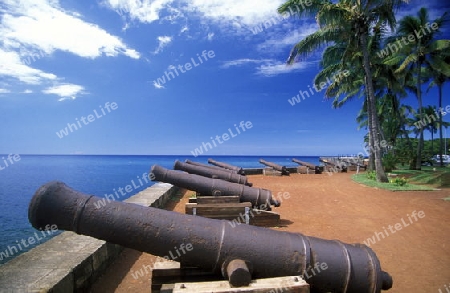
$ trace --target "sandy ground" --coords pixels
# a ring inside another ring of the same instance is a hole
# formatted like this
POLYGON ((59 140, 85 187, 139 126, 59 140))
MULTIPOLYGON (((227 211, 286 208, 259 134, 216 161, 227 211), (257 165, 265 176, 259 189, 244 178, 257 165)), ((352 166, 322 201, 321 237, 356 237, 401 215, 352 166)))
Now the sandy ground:
MULTIPOLYGON (((394 282, 393 288, 386 292, 395 293, 445 292, 445 286, 450 287, 450 202, 441 199, 450 196, 450 189, 428 192, 394 192, 366 187, 352 181, 350 177, 352 173, 329 174, 313 175, 292 174, 288 177, 282 177, 255 175, 248 178, 255 186, 271 190, 274 196, 282 200, 281 207, 273 209, 281 215, 282 222, 280 226, 272 229, 295 232, 327 239, 336 239, 349 243, 362 243, 372 236, 375 242, 370 245, 380 260, 383 269, 392 275, 394 282), (421 217, 412 215, 420 212, 421 217), (389 230, 390 225, 395 234, 389 230)), ((154 256, 127 249, 94 286, 91 292, 150 292, 150 284, 151 272, 135 280, 131 274, 156 261, 154 256)), ((184 206, 192 192, 188 192, 181 198, 174 198, 167 208, 184 213, 184 206)))

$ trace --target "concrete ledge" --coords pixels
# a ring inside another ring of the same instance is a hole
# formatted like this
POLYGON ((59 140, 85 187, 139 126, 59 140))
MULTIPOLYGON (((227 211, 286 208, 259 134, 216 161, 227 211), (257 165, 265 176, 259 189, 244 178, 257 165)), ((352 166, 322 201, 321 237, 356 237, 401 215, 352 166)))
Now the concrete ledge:
MULTIPOLYGON (((123 247, 90 237, 81 235, 71 232, 64 232, 59 235, 8 262, 0 267, 0 293, 13 292, 50 292, 54 293, 65 292, 86 292, 95 281, 117 257, 123 249, 123 247)), ((124 201, 130 203, 161 208, 165 205, 170 197, 181 191, 179 188, 166 183, 157 183, 124 201)))

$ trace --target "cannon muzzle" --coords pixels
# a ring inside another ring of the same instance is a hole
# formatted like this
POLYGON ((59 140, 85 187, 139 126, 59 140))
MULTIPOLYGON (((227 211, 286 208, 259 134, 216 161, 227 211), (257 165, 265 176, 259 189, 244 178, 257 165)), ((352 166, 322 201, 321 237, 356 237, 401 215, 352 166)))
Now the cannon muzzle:
POLYGON ((154 181, 159 181, 172 184, 176 186, 201 193, 202 195, 223 196, 239 196, 241 202, 250 202, 253 207, 263 210, 270 210, 270 205, 280 206, 280 203, 276 200, 272 198, 272 194, 270 190, 245 186, 241 184, 229 182, 219 179, 214 179, 194 174, 189 174, 173 170, 166 169, 158 165, 153 165, 150 171, 152 175, 151 178, 154 181))
POLYGON ((209 219, 128 203, 113 201, 103 206, 97 204, 101 198, 75 191, 61 182, 50 182, 39 188, 30 202, 28 213, 30 223, 37 229, 42 229, 48 225, 57 225, 59 229, 68 230, 180 262, 184 265, 198 267, 219 274, 232 280, 233 268, 251 268, 234 284, 245 285, 249 282, 248 274, 254 278, 274 277, 296 275, 302 275, 311 287, 311 292, 360 293, 375 293, 392 288, 392 278, 381 270, 377 256, 369 247, 359 244, 347 244, 334 240, 328 240, 243 224, 239 225, 230 221, 209 219))
POLYGON ((248 182, 248 178, 239 174, 230 172, 224 169, 222 170, 209 168, 201 166, 198 166, 186 163, 183 163, 177 160, 174 165, 174 169, 184 171, 193 174, 199 175, 210 178, 221 179, 230 182, 242 184, 252 187, 252 184, 248 182))

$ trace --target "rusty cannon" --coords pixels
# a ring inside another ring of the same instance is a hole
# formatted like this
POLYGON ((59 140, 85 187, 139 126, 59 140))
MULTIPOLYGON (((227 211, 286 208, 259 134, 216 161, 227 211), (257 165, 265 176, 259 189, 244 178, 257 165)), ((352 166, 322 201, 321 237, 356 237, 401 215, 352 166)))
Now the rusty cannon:
POLYGON ((225 170, 214 169, 201 166, 198 166, 186 163, 181 162, 177 160, 174 165, 174 169, 184 171, 193 174, 200 175, 205 177, 217 179, 221 179, 230 182, 237 183, 246 185, 251 187, 253 184, 248 182, 248 178, 237 173, 232 173, 225 170))
POLYGON ((206 196, 210 195, 215 196, 239 196, 241 202, 250 202, 253 207, 263 210, 271 210, 271 205, 277 207, 281 205, 277 200, 273 199, 271 191, 266 189, 251 187, 236 183, 229 182, 219 179, 208 178, 203 176, 166 169, 158 165, 153 165, 150 171, 150 177, 152 181, 159 181, 172 184, 179 187, 194 191, 206 196))
POLYGON ((228 169, 225 169, 217 166, 209 165, 198 162, 192 161, 186 158, 185 163, 197 166, 199 166, 212 169, 217 170, 225 171, 231 173, 237 173, 237 171, 228 169))
POLYGON ((306 162, 293 158, 292 161, 299 164, 299 165, 304 166, 312 170, 314 170, 315 174, 321 174, 323 170, 324 169, 319 166, 317 166, 313 164, 306 162))
POLYGON ((289 176, 289 172, 286 167, 287 166, 282 166, 275 163, 266 161, 262 159, 260 159, 259 162, 264 165, 273 168, 273 169, 281 172, 281 175, 285 175, 289 176))
POLYGON ((28 218, 33 227, 44 230, 47 225, 57 225, 58 229, 72 231, 79 234, 90 236, 137 250, 180 262, 184 266, 194 266, 227 278, 233 287, 247 286, 253 278, 259 278, 301 275, 311 287, 311 292, 322 293, 328 292, 341 293, 377 293, 392 287, 392 279, 389 274, 381 270, 380 263, 376 255, 368 246, 361 244, 348 244, 335 240, 326 240, 294 233, 247 225, 232 226, 230 221, 210 219, 128 203, 113 201, 102 207, 97 207, 94 203, 102 199, 93 195, 87 195, 70 188, 62 182, 50 182, 40 187, 33 196, 28 209, 28 218))
POLYGON ((353 157, 351 158, 341 159, 343 162, 350 166, 355 166, 357 168, 358 172, 360 168, 364 168, 362 169, 367 170, 367 165, 365 165, 361 158, 357 158, 353 157))
POLYGON ((334 173, 341 172, 347 172, 348 170, 347 165, 346 163, 339 160, 340 159, 332 158, 319 158, 319 162, 320 161, 325 164, 325 168, 327 172, 336 172, 334 173))
POLYGON ((245 175, 243 168, 236 166, 231 165, 223 162, 216 161, 210 158, 208 159, 208 163, 212 164, 212 165, 220 167, 226 169, 235 171, 239 174, 241 175, 245 175))

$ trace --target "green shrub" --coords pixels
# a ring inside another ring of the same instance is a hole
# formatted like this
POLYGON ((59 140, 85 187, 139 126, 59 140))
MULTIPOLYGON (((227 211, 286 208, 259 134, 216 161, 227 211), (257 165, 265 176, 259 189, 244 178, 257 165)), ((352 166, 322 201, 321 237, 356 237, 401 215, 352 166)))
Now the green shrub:
POLYGON ((374 171, 368 171, 366 174, 367 178, 371 180, 376 180, 376 172, 374 171))
POLYGON ((395 178, 390 180, 390 183, 392 183, 398 186, 405 186, 407 183, 407 179, 403 177, 397 177, 395 178))

